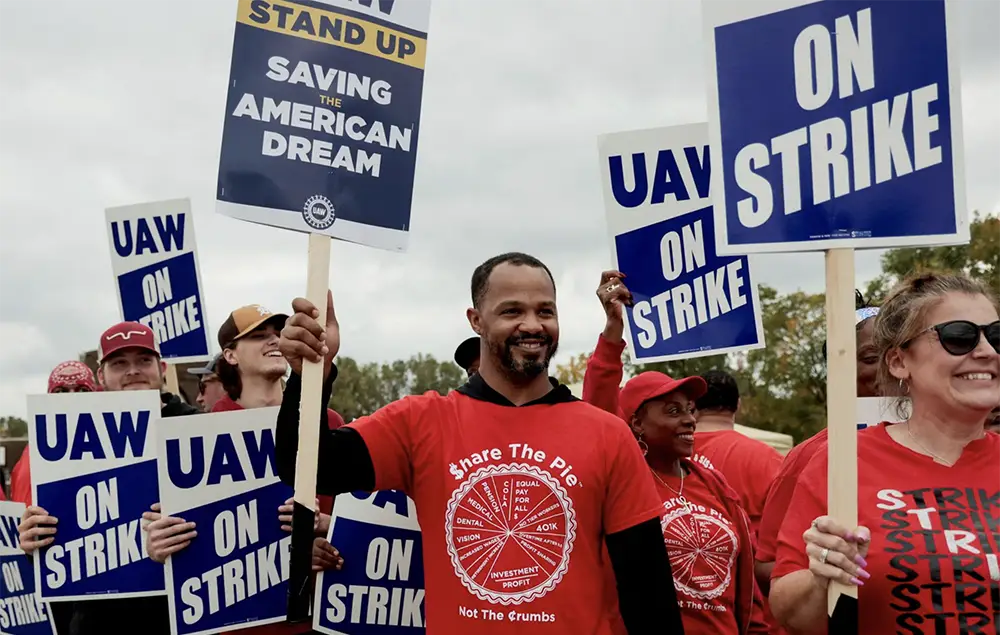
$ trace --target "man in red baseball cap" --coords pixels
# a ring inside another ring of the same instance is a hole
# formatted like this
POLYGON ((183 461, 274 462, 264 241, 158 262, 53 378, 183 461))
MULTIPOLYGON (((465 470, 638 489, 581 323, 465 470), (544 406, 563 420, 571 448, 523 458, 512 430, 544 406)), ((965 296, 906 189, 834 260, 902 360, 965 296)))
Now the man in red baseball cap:
MULTIPOLYGON (((122 322, 111 327, 102 334, 98 344, 98 379, 105 391, 138 390, 161 390, 162 417, 196 414, 198 410, 182 401, 178 396, 162 391, 166 367, 160 356, 159 350, 153 331, 147 326, 134 322, 122 322)), ((142 631, 145 635, 164 635, 169 632, 169 617, 166 597, 161 597, 74 601, 71 632, 75 635, 101 635, 121 631, 121 625, 143 624, 142 631)), ((49 515, 45 509, 30 505, 25 511, 19 530, 20 546, 27 554, 53 543, 58 519, 49 515)))

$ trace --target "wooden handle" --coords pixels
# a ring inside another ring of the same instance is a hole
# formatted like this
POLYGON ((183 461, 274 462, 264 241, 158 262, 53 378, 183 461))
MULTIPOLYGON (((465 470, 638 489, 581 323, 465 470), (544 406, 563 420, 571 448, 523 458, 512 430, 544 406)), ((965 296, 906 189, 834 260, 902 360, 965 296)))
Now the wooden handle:
MULTIPOLYGON (((303 360, 299 426, 294 492, 288 597, 286 618, 290 623, 308 622, 311 604, 311 558, 316 507, 316 489, 320 422, 324 420, 327 404, 322 403, 323 361, 316 363, 303 360)), ((330 237, 319 234, 309 234, 306 298, 319 310, 318 323, 325 326, 327 315, 327 294, 329 287, 330 237)))
MULTIPOLYGON (((294 501, 315 512, 316 480, 318 460, 319 420, 327 405, 322 404, 323 362, 315 363, 303 360, 297 461, 294 488, 294 501)), ((327 295, 329 287, 330 237, 315 233, 309 235, 306 298, 319 310, 318 323, 325 326, 327 315, 327 295)))
POLYGON ((165 379, 166 391, 180 397, 179 381, 178 378, 176 365, 167 363, 165 379))
MULTIPOLYGON (((845 248, 826 251, 826 306, 828 362, 827 395, 828 447, 828 514, 852 530, 858 523, 857 495, 858 481, 857 475, 856 356, 855 302, 854 287, 854 249, 845 248)), ((837 602, 842 594, 857 599, 857 587, 832 583, 829 588, 829 615, 833 615, 837 602)))

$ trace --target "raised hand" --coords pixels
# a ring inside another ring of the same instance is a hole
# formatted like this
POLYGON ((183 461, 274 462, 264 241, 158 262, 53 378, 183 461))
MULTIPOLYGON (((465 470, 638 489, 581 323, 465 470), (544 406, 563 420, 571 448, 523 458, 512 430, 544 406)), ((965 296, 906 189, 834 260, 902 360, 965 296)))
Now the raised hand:
POLYGON ((603 271, 596 293, 601 302, 606 314, 606 323, 604 331, 605 339, 616 342, 621 340, 624 329, 623 306, 631 306, 633 301, 630 292, 623 282, 625 276, 622 272, 614 270, 603 271))
POLYGON ((340 334, 331 293, 328 290, 326 324, 321 326, 318 322, 319 310, 306 298, 296 298, 292 303, 292 312, 280 334, 279 349, 294 372, 298 374, 302 373, 302 360, 306 359, 313 362, 325 361, 324 376, 329 372, 330 365, 340 348, 340 334))

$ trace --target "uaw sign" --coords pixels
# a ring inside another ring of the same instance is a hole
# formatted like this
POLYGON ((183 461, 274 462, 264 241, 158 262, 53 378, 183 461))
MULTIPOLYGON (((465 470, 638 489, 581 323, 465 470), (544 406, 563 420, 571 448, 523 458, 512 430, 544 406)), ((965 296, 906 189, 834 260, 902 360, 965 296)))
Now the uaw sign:
POLYGON ((407 245, 415 170, 430 7, 430 0, 286 0, 280 3, 238 0, 216 195, 218 212, 236 218, 280 228, 319 234, 385 249, 403 251, 407 245))
POLYGON ((204 311, 190 202, 186 198, 106 209, 106 219, 113 273, 123 321, 138 322, 150 327, 156 337, 163 360, 175 363, 201 361, 209 359, 209 336, 204 311))
POLYGON ((639 364, 762 348, 764 343, 760 303, 747 256, 720 256, 716 251, 716 229, 711 197, 712 172, 707 141, 707 126, 700 124, 606 134, 599 138, 599 156, 610 245, 614 266, 626 275, 625 283, 633 295, 634 305, 625 309, 626 338, 632 359, 639 364))
POLYGON ((282 531, 277 509, 293 494, 291 488, 281 483, 276 473, 274 428, 278 407, 194 415, 174 418, 156 428, 161 506, 163 513, 195 523, 198 534, 187 547, 167 558, 166 578, 172 634, 179 635, 204 635, 284 621, 288 589, 290 534, 282 531))
POLYGON ((709 126, 713 165, 718 175, 713 192, 720 254, 933 245, 969 241, 969 229, 965 204, 960 90, 954 8, 951 0, 890 1, 872 0, 813 1, 808 0, 705 1, 703 9, 707 53, 709 126))
POLYGON ((141 517, 157 500, 157 479, 155 449, 151 429, 160 415, 160 396, 156 390, 42 395, 28 395, 30 458, 33 501, 58 520, 54 542, 34 555, 35 584, 43 600, 56 601, 138 597, 164 594, 163 567, 147 558, 141 517))
POLYGON ((35 581, 28 556, 19 548, 18 533, 18 525, 26 506, 21 503, 0 501, 0 633, 7 635, 55 635, 55 630, 47 603, 41 601, 35 589, 35 581))
POLYGON ((425 629, 423 549, 421 534, 413 501, 400 491, 389 490, 371 493, 359 492, 339 495, 334 504, 329 540, 344 558, 344 570, 321 572, 317 577, 313 613, 313 629, 329 635, 421 635, 425 629))

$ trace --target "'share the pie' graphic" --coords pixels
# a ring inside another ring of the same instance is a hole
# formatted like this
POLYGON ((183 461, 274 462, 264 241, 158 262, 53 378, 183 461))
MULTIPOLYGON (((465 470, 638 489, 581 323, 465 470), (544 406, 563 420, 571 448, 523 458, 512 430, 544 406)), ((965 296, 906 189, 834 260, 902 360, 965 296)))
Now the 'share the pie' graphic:
POLYGON ((739 544, 737 536, 726 521, 721 518, 689 509, 679 504, 661 518, 661 526, 668 552, 676 590, 699 600, 715 599, 723 594, 731 583, 739 544))
POLYGON ((558 585, 568 568, 577 526, 571 499, 561 484, 545 471, 526 464, 504 464, 485 467, 475 472, 454 492, 447 508, 445 522, 447 546, 456 573, 468 590, 482 600, 505 605, 515 605, 542 597, 558 585))

